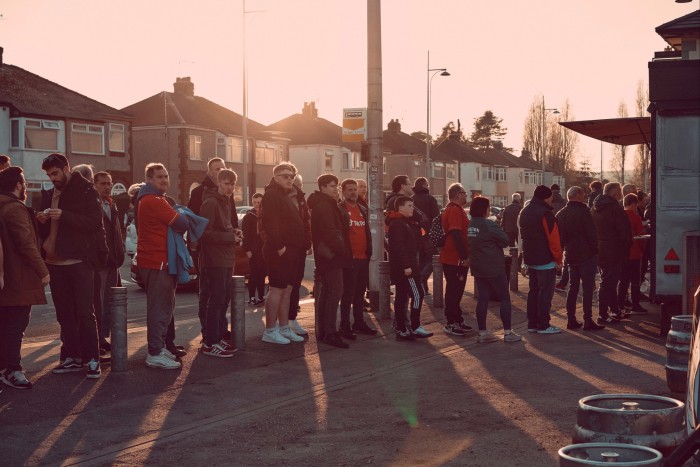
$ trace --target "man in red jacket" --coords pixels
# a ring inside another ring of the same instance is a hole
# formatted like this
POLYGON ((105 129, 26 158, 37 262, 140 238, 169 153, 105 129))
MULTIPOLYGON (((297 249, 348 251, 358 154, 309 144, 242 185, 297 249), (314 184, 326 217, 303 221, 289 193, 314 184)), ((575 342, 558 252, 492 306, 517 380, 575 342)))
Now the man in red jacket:
MULTIPOLYGON (((621 311, 625 307, 624 303, 626 299, 628 290, 631 286, 631 297, 632 305, 630 314, 645 314, 649 312, 640 305, 640 278, 641 260, 644 254, 644 240, 639 239, 633 240, 628 259, 623 263, 617 292, 618 304, 621 311)), ((630 223, 633 237, 643 235, 645 231, 642 220, 637 211, 638 199, 637 195, 630 193, 624 196, 623 203, 624 209, 630 223)))

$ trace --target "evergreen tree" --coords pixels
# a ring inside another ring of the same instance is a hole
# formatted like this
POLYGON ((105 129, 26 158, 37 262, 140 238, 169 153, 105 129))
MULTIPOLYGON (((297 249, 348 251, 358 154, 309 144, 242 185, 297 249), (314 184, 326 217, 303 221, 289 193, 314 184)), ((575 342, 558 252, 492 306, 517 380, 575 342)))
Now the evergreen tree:
MULTIPOLYGON (((503 119, 495 116, 491 110, 486 110, 482 116, 475 119, 474 124, 474 130, 468 140, 473 147, 478 150, 484 150, 493 147, 492 141, 502 141, 507 132, 507 128, 502 127, 503 119)), ((512 152, 514 149, 504 147, 504 151, 512 152)))

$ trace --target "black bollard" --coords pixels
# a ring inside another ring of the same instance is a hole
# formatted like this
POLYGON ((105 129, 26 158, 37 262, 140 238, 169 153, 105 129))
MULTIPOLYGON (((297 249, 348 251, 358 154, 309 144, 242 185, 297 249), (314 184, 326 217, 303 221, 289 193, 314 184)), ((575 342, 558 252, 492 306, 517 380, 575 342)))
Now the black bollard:
POLYGON ((232 276, 232 283, 231 310, 232 338, 232 343, 236 349, 242 351, 246 350, 245 335, 245 276, 232 276))
POLYGON ((433 297, 432 299, 433 307, 440 308, 444 307, 443 273, 443 268, 440 259, 439 255, 433 255, 432 259, 433 271, 433 297))
POLYGON ((127 289, 124 287, 111 287, 109 290, 109 304, 111 315, 111 359, 110 357, 111 369, 114 372, 122 372, 127 371, 128 367, 127 327, 127 289))
POLYGON ((379 308, 380 312, 379 317, 382 320, 389 320, 393 317, 391 316, 390 297, 390 266, 388 261, 379 261, 379 277, 380 281, 379 300, 379 308))

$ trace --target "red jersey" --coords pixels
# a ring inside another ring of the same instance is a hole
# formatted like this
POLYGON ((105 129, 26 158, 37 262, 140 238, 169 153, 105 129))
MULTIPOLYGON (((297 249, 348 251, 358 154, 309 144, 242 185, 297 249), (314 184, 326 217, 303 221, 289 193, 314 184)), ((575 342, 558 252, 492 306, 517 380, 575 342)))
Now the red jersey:
POLYGON ((141 268, 161 270, 167 266, 167 228, 176 218, 178 214, 167 201, 164 196, 152 195, 146 195, 139 201, 137 222, 138 234, 137 252, 138 258, 138 264, 141 268))
POLYGON ((359 205, 352 206, 348 203, 343 203, 349 216, 349 237, 352 253, 354 259, 367 259, 367 246, 366 221, 360 209, 359 205))
POLYGON ((450 232, 455 230, 459 231, 464 250, 468 252, 468 230, 469 220, 463 208, 456 203, 450 202, 443 211, 441 215, 442 226, 446 236, 444 245, 440 252, 440 262, 444 264, 455 265, 459 266, 460 260, 458 251, 455 245, 454 240, 450 232))
MULTIPOLYGON (((632 211, 625 209, 625 212, 629 219, 633 236, 643 235, 645 233, 645 229, 642 223, 642 220, 636 211, 632 211)), ((644 249, 644 240, 633 240, 628 259, 633 260, 640 259, 643 257, 644 249)))

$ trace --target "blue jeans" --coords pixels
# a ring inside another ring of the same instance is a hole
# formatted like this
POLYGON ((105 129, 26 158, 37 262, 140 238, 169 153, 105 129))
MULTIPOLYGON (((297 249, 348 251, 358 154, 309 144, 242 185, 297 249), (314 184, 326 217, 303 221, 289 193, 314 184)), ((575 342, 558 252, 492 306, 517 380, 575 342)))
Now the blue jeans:
POLYGON ((556 278, 556 269, 537 270, 530 268, 528 269, 529 283, 529 290, 527 300, 527 309, 528 329, 534 329, 543 330, 549 328, 550 316, 550 312, 556 278))
POLYGON ((503 324, 504 330, 511 329, 511 304, 507 278, 505 274, 494 277, 475 277, 475 282, 478 294, 478 298, 476 308, 476 314, 479 331, 486 331, 486 318, 488 307, 489 299, 492 293, 500 298, 500 317, 503 324))
POLYGON ((569 321, 575 321, 576 315, 577 298, 581 282, 583 289, 583 316, 584 320, 592 320, 592 303, 593 293, 595 286, 595 277, 597 270, 597 265, 598 257, 595 255, 582 263, 576 264, 569 264, 571 284, 567 295, 566 308, 569 321))
POLYGON ((232 278, 232 268, 228 267, 204 267, 200 272, 200 281, 205 282, 208 293, 204 319, 204 341, 207 346, 211 346, 218 343, 222 340, 228 325, 226 318, 226 314, 230 299, 230 293, 232 278))

